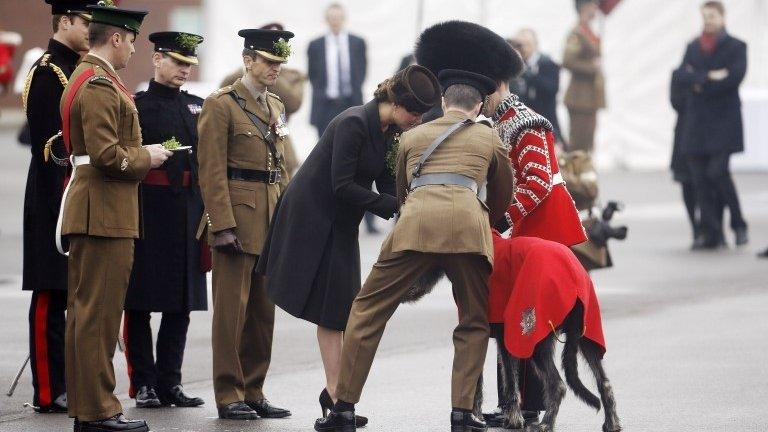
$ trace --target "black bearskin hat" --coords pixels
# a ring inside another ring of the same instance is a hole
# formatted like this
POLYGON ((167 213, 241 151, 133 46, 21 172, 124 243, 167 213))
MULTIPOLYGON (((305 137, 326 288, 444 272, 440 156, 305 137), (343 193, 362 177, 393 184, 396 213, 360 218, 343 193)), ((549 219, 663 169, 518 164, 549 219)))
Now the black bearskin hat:
POLYGON ((416 42, 415 55, 418 64, 424 66, 437 76, 443 69, 456 69, 468 71, 480 74, 497 81, 506 81, 518 75, 523 70, 524 64, 521 57, 503 38, 486 27, 470 22, 454 20, 436 24, 423 31, 416 42))

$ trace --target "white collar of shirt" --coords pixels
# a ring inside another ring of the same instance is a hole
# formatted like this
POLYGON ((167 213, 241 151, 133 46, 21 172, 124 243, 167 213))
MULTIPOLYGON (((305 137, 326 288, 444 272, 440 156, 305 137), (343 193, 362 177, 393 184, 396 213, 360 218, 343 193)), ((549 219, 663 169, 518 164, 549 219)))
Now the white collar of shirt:
POLYGON ((349 80, 350 74, 349 35, 345 30, 336 35, 332 33, 326 34, 325 39, 326 72, 327 76, 326 96, 330 99, 336 99, 340 97, 341 82, 338 73, 339 69, 349 80), (341 60, 340 68, 338 63, 341 60))

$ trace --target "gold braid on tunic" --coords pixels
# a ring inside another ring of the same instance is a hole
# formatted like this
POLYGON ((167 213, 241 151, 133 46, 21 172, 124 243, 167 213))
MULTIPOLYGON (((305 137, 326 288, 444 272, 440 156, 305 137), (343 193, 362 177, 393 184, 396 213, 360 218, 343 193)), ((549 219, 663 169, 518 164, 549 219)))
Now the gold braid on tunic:
MULTIPOLYGON (((60 67, 50 62, 51 54, 48 53, 43 55, 38 65, 32 68, 26 77, 24 87, 22 93, 22 102, 25 113, 27 112, 28 98, 35 71, 39 67, 49 67, 57 76, 62 86, 66 88, 68 84, 68 78, 60 67)), ((51 147, 54 141, 62 135, 60 131, 46 142, 43 152, 44 152, 44 159, 47 163, 51 154, 51 147)), ((62 160, 54 157, 54 161, 59 165, 66 165, 66 159, 62 160)))

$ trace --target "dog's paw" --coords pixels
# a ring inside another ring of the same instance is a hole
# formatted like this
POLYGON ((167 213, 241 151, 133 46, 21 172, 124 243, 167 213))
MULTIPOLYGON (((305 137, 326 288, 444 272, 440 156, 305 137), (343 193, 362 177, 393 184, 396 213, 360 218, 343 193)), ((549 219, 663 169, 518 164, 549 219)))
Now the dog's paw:
POLYGON ((518 430, 522 431, 524 427, 525 422, 521 412, 518 407, 518 409, 506 409, 503 411, 504 421, 504 429, 518 430))
POLYGON ((618 432, 622 431, 622 427, 617 423, 613 424, 604 423, 602 427, 603 432, 618 432))

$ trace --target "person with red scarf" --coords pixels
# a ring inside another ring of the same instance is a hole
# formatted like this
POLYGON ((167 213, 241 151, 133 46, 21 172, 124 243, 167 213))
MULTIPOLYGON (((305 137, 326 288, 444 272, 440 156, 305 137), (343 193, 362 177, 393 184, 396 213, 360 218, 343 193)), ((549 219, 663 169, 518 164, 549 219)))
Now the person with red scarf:
POLYGON ((688 164, 700 209, 700 232, 693 245, 694 250, 717 249, 725 244, 722 222, 722 206, 729 208, 731 228, 734 232, 736 246, 744 246, 748 241, 747 224, 743 217, 737 192, 729 170, 730 155, 744 150, 741 106, 739 87, 745 76, 747 67, 747 44, 731 35, 725 30, 725 8, 720 1, 708 1, 700 7, 704 25, 703 34, 688 44, 681 66, 673 72, 673 84, 689 92, 685 105, 686 121, 681 132, 681 151, 688 164))

